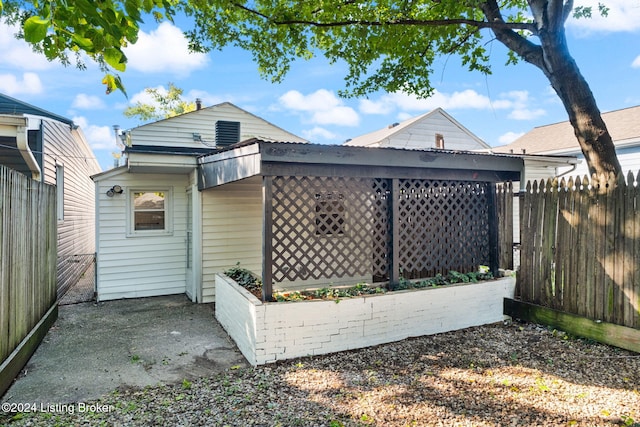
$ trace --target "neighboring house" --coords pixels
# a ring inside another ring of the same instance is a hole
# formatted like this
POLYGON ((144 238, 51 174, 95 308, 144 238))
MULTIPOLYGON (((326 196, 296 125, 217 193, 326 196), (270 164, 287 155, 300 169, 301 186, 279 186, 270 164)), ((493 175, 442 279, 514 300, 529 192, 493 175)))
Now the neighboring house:
MULTIPOLYGON (((510 144, 492 149, 497 153, 506 153, 563 156, 576 157, 580 162, 574 166, 560 165, 549 165, 546 175, 539 171, 524 174, 526 179, 548 178, 562 174, 568 176, 582 176, 590 174, 572 127, 569 122, 565 121, 535 128, 510 144)), ((637 106, 603 113, 602 117, 605 122, 614 142, 620 163, 625 174, 629 171, 636 173, 640 168, 640 106, 637 106)))
MULTIPOLYGON (((537 127, 510 144, 492 148, 493 153, 519 154, 523 156, 525 163, 523 182, 563 176, 567 178, 572 177, 589 175, 588 167, 578 143, 572 125, 568 121, 537 127)), ((640 106, 636 106, 604 113, 602 117, 605 122, 615 144, 618 157, 625 175, 630 171, 636 174, 640 168, 640 106)), ((514 241, 519 242, 519 227, 518 206, 515 202, 514 207, 515 214, 514 223, 514 241)))
POLYGON ((467 129, 441 108, 429 112, 398 123, 394 123, 385 128, 348 140, 343 144, 348 146, 387 147, 409 149, 429 149, 468 150, 481 150, 491 148, 486 143, 467 129))
MULTIPOLYGON (((97 212, 97 299, 103 300, 185 293, 195 302, 212 302, 214 294, 214 274, 241 261, 245 267, 254 269, 262 263, 260 253, 252 257, 244 256, 246 249, 259 245, 262 223, 253 221, 262 208, 259 199, 236 205, 235 201, 243 199, 246 193, 261 195, 261 188, 239 182, 232 192, 200 193, 198 186, 199 178, 198 157, 250 138, 296 142, 307 141, 229 103, 222 103, 178 116, 137 127, 126 133, 126 165, 94 176, 97 212), (243 230, 230 232, 225 221, 243 222, 243 230)), ((238 170, 228 170, 231 175, 253 165, 237 158, 234 162, 238 170)))
POLYGON ((57 186, 57 235, 57 249, 58 257, 57 278, 59 295, 72 285, 87 266, 85 262, 79 262, 86 254, 92 261, 95 250, 94 186, 90 176, 100 172, 100 167, 82 132, 71 120, 0 93, 0 163, 18 171, 39 181, 57 186))

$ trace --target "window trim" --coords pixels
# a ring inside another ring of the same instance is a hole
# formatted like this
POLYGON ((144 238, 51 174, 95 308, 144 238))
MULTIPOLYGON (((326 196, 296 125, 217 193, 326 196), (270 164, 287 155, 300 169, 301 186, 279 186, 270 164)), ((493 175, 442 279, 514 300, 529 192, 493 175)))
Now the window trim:
POLYGON ((136 187, 127 189, 127 230, 126 237, 164 236, 171 235, 173 234, 173 187, 159 187, 155 188, 143 187, 145 188, 136 187), (161 230, 135 230, 135 212, 134 195, 141 192, 161 192, 165 193, 165 202, 164 206, 165 220, 165 228, 161 230))
POLYGON ((64 165, 60 163, 56 163, 55 168, 56 174, 55 178, 56 182, 56 213, 58 222, 64 222, 64 200, 65 196, 64 187, 64 165))

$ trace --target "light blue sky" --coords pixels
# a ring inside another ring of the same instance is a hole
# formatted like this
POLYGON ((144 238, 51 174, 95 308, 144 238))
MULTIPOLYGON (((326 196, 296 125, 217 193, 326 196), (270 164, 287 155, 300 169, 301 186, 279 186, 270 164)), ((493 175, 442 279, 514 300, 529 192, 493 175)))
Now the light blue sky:
MULTIPOLYGON (((229 101, 287 130, 317 143, 334 144, 439 107, 443 108, 471 131, 493 146, 505 144, 536 126, 567 120, 559 100, 540 71, 525 63, 505 67, 506 51, 497 41, 492 44, 493 75, 486 76, 461 69, 457 57, 443 58, 436 64, 433 84, 437 91, 432 98, 424 100, 402 94, 374 93, 367 99, 339 99, 336 92, 343 87, 344 68, 339 65, 331 66, 321 59, 295 63, 282 84, 275 85, 260 77, 249 53, 230 48, 204 56, 189 54, 179 28, 168 23, 145 26, 137 44, 128 50, 129 68, 122 76, 129 95, 129 100, 119 93, 105 95, 100 72, 94 64, 84 71, 51 63, 31 52, 26 44, 11 37, 14 30, 0 22, 0 92, 72 119, 81 126, 103 168, 108 169, 113 163, 111 152, 117 151, 113 129, 116 124, 125 129, 141 124, 137 120, 124 118, 121 110, 144 97, 144 87, 165 87, 171 82, 183 89, 187 100, 202 99, 204 106, 229 101)), ((609 17, 568 22, 569 48, 589 83, 602 112, 640 105, 640 0, 603 0, 610 8, 609 17)), ((576 5, 598 3, 591 0, 575 1, 576 5)))

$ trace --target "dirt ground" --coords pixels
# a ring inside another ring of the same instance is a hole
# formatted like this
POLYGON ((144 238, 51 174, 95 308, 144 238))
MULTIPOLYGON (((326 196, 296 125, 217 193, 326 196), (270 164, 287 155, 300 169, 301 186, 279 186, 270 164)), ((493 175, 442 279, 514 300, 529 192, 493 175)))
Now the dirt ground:
POLYGON ((615 426, 640 427, 640 355, 569 336, 564 333, 533 324, 508 323, 471 328, 453 332, 410 339, 370 348, 322 356, 303 358, 260 367, 230 367, 215 374, 168 385, 120 389, 92 402, 94 410, 82 411, 75 407, 54 411, 4 416, 4 421, 17 426, 45 426, 55 422, 65 425, 149 426, 155 425, 214 426, 449 426, 615 426))

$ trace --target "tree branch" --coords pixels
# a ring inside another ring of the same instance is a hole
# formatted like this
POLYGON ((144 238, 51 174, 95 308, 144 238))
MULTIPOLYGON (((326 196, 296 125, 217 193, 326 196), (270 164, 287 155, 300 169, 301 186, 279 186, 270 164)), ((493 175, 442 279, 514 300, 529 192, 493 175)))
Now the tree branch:
POLYGON ((342 27, 354 25, 371 26, 416 26, 431 27, 454 26, 465 25, 475 27, 480 29, 484 28, 510 30, 528 30, 535 34, 536 30, 534 25, 530 23, 504 22, 503 20, 490 22, 467 19, 445 19, 431 20, 409 19, 397 19, 386 21, 380 21, 358 20, 360 19, 326 22, 322 22, 299 19, 290 19, 278 20, 264 14, 254 9, 249 8, 241 4, 235 3, 235 6, 247 12, 260 17, 276 25, 304 25, 321 28, 342 27))
MULTIPOLYGON (((497 25, 492 28, 497 39, 507 47, 526 61, 544 70, 544 64, 543 53, 541 47, 533 43, 511 29, 497 25)), ((480 6, 488 21, 493 22, 504 22, 499 6, 495 0, 483 1, 480 6)), ((529 25, 534 29, 530 30, 534 34, 538 34, 537 28, 532 24, 529 25)))

